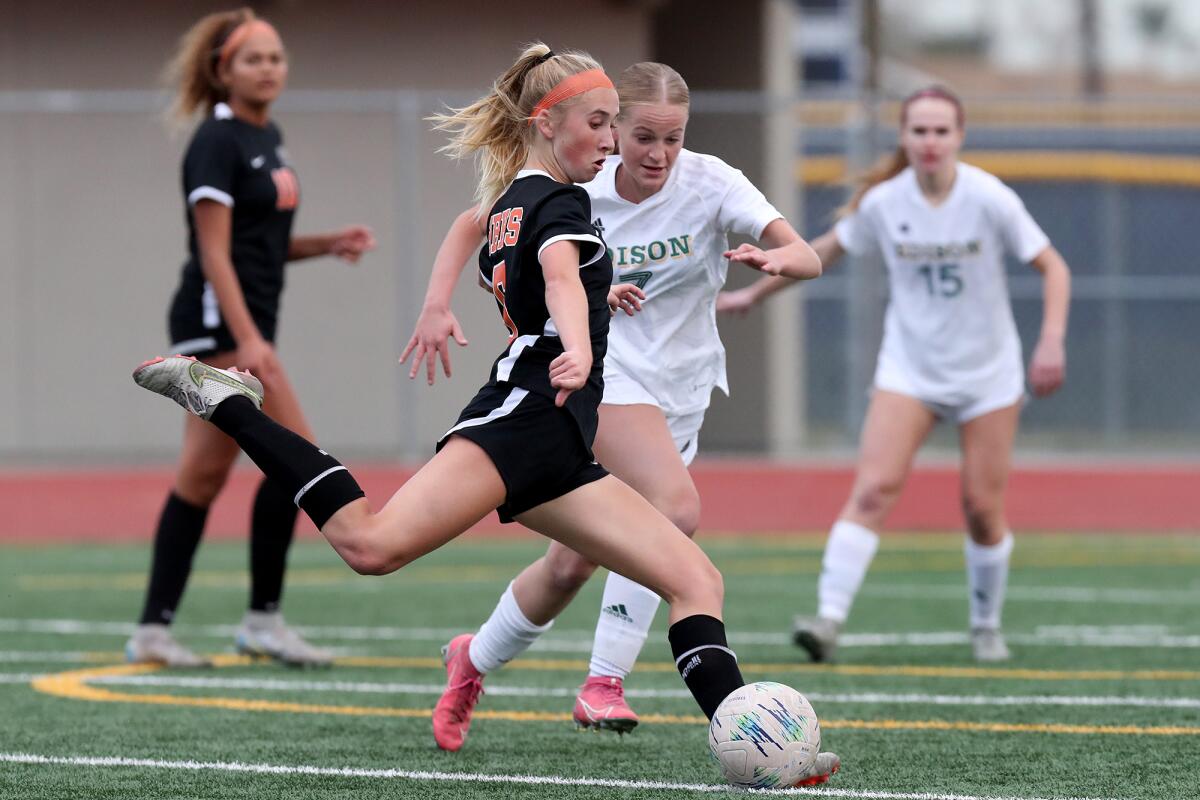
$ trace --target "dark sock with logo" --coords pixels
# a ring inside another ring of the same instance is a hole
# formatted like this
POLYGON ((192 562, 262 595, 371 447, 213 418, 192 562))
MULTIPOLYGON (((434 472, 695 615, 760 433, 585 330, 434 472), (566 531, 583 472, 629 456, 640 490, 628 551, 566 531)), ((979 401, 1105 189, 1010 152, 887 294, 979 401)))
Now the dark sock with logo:
POLYGON ((150 577, 140 623, 170 624, 185 588, 191 569, 194 556, 202 535, 209 509, 192 505, 171 491, 162 510, 155 536, 150 577))
POLYGON ((293 539, 298 509, 292 502, 292 497, 274 481, 264 478, 255 497, 251 518, 250 553, 251 581, 250 610, 269 612, 279 610, 288 552, 293 539))
POLYGON ((211 422, 236 441, 239 446, 264 473, 272 481, 308 515, 319 529, 341 508, 365 494, 347 469, 325 451, 271 419, 244 396, 234 396, 221 402, 210 417, 211 422))
POLYGON ((707 717, 711 719, 721 702, 731 693, 745 684, 737 664, 736 655, 728 648, 723 622, 709 615, 693 615, 680 620, 669 627, 668 635, 677 668, 688 688, 707 717))

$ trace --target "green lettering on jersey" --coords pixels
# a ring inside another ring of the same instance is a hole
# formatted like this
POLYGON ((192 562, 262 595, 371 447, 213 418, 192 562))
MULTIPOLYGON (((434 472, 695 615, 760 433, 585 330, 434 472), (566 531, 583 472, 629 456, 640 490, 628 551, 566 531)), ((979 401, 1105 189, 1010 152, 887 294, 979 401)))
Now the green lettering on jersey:
POLYGON ((690 254, 690 234, 685 234, 677 238, 673 237, 668 237, 671 258, 675 258, 690 254))
POLYGON ((619 275, 617 283, 630 283, 634 284, 643 290, 653 274, 651 271, 638 271, 619 275))
POLYGON ((666 243, 659 241, 654 241, 648 245, 647 250, 650 260, 654 262, 661 261, 666 258, 667 248, 666 243))

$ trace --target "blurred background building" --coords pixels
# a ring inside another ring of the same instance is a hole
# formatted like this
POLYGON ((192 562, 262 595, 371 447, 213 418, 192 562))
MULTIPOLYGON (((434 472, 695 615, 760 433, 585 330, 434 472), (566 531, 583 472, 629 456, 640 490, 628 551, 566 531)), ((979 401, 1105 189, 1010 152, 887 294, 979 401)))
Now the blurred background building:
MULTIPOLYGON (((965 95, 969 130, 966 157, 1015 187, 1076 272, 1066 389, 1055 398, 1030 403, 1020 442, 1021 452, 1192 454, 1200 440, 1200 367, 1197 362, 1200 225, 1200 4, 1184 0, 773 0, 572 0, 555 4, 512 2, 500 16, 489 3, 276 0, 251 4, 279 27, 292 58, 291 80, 277 113, 304 188, 297 232, 362 221, 375 227, 381 248, 355 270, 324 261, 290 267, 279 345, 322 442, 353 457, 421 461, 481 380, 504 338, 491 300, 465 279, 455 302, 472 345, 455 353, 455 377, 429 389, 395 364, 419 312, 431 260, 445 228, 472 196, 471 165, 446 162, 424 116, 479 95, 528 39, 590 50, 614 73, 636 60, 659 59, 677 66, 694 89, 689 145, 740 166, 809 237, 824 231, 845 194, 844 179, 895 144, 896 99, 928 81, 946 82, 965 95)), ((166 347, 165 313, 185 253, 178 168, 188 132, 170 137, 160 119, 167 100, 157 78, 177 39, 196 17, 232 4, 0 0, 0 372, 0 464, 151 462, 175 457, 178 414, 137 394, 127 376, 134 364, 166 347)), ((733 398, 715 397, 702 452, 815 457, 849 451, 857 435, 880 335, 886 286, 878 263, 844 263, 813 284, 777 297, 767 314, 724 322, 733 398)), ((1026 348, 1032 346, 1040 317, 1040 279, 1014 263, 1009 284, 1026 348)), ((757 277, 734 270, 732 287, 757 277)))

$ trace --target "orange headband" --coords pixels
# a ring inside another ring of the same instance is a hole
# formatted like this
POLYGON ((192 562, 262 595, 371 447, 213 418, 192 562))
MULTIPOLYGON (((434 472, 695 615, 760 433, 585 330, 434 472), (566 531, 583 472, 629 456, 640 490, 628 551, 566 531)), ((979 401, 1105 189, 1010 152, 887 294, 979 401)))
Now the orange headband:
POLYGON ((277 33, 271 24, 262 19, 254 18, 243 22, 233 29, 221 47, 219 53, 218 68, 227 65, 236 51, 241 47, 250 36, 257 32, 264 32, 277 33))
POLYGON ((614 85, 603 70, 596 68, 572 75, 564 79, 542 97, 535 106, 529 118, 529 124, 532 125, 539 114, 565 100, 593 89, 602 88, 615 89, 614 85))

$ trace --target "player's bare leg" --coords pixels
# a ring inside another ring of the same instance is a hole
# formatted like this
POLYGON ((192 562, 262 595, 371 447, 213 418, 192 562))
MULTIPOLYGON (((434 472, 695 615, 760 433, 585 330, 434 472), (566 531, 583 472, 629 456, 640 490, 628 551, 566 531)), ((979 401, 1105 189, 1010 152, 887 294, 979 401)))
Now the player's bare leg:
POLYGON ((793 627, 794 640, 815 661, 830 661, 835 658, 838 637, 878 545, 878 536, 908 477, 915 454, 936 423, 934 414, 916 398, 892 392, 877 390, 872 395, 860 438, 860 448, 854 484, 849 498, 831 532, 824 554, 818 591, 819 603, 817 617, 796 617, 793 627))
POLYGON ((968 529, 968 538, 964 545, 968 579, 971 633, 974 655, 977 661, 1003 661, 1011 657, 1001 632, 1001 617, 1013 540, 1004 512, 1004 499, 1011 462, 1011 455, 1019 418, 1020 404, 1014 404, 970 420, 960 426, 962 457, 962 496, 964 513, 968 529))

